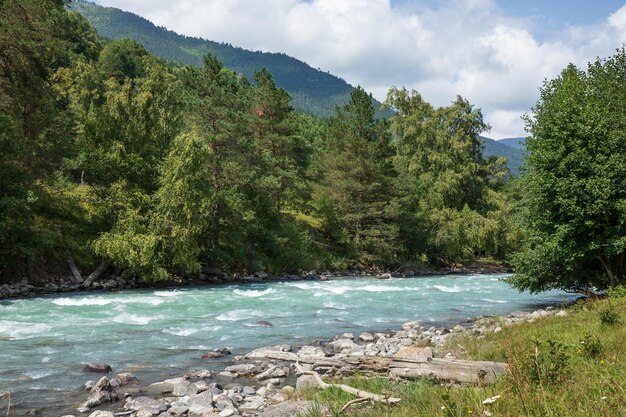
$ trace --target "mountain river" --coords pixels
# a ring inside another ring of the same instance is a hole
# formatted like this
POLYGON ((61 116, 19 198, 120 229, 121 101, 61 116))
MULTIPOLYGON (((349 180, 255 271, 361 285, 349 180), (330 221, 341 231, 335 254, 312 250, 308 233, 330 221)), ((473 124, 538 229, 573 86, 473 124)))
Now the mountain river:
POLYGON ((297 281, 193 287, 165 290, 138 290, 48 295, 35 298, 0 300, 0 410, 6 410, 10 398, 13 415, 26 415, 29 410, 38 409, 37 415, 60 415, 69 411, 86 398, 86 392, 79 390, 83 383, 100 375, 82 373, 83 363, 102 362, 111 365, 115 372, 132 372, 144 383, 181 375, 192 369, 222 368, 226 363, 201 359, 202 354, 217 348, 227 348, 237 355, 256 347, 283 343, 297 345, 347 332, 357 334, 366 330, 379 331, 398 328, 404 321, 419 320, 425 324, 442 325, 458 323, 470 316, 506 314, 515 311, 530 311, 546 305, 565 302, 572 296, 559 292, 548 292, 536 295, 517 292, 501 280, 508 275, 451 275, 381 280, 373 278, 341 279, 326 281, 297 281), (262 320, 272 323, 274 327, 262 327, 256 323, 262 320))

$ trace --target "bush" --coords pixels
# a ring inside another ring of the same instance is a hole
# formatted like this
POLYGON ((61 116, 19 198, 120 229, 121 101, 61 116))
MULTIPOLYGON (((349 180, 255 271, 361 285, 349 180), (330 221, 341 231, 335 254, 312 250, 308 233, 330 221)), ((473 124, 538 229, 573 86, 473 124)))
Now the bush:
POLYGON ((561 382, 568 376, 570 369, 570 364, 569 362, 570 356, 567 352, 568 348, 565 344, 557 341, 549 340, 542 342, 538 340, 533 340, 533 349, 529 356, 530 362, 530 377, 533 382, 539 385, 547 384, 550 385, 555 385, 561 382))
POLYGON ((618 313, 609 307, 608 309, 602 310, 599 314, 600 320, 602 324, 607 325, 614 325, 619 323, 620 321, 620 317, 618 313))
POLYGON ((607 290, 607 295, 611 298, 625 298, 626 296, 626 286, 617 286, 607 290))
POLYGON ((580 339, 579 343, 580 349, 579 347, 580 352, 585 354, 585 356, 595 359, 601 355, 603 351, 603 346, 601 342, 596 338, 591 335, 586 335, 584 338, 580 339))

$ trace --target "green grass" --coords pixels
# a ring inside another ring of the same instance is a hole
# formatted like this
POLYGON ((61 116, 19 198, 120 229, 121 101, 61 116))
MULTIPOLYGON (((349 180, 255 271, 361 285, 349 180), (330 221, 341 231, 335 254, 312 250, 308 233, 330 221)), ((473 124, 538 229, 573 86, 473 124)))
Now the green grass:
MULTIPOLYGON (((402 398, 402 402, 395 406, 375 405, 357 406, 348 410, 344 415, 360 416, 427 417, 475 417, 480 416, 509 417, 589 417, 626 417, 626 297, 620 296, 601 300, 581 302, 567 309, 568 315, 564 317, 548 317, 529 323, 511 326, 496 334, 491 334, 483 338, 457 337, 449 341, 448 349, 469 359, 506 361, 510 366, 510 373, 491 386, 448 386, 436 385, 426 380, 406 381, 358 376, 343 379, 338 382, 373 392, 402 398), (606 310, 617 312, 619 322, 613 324, 602 324, 601 317, 606 310), (501 397, 492 404, 483 404, 483 400, 497 395, 501 397)), ((314 400, 327 407, 333 417, 352 397, 338 389, 308 391, 302 394, 305 398, 314 400)))

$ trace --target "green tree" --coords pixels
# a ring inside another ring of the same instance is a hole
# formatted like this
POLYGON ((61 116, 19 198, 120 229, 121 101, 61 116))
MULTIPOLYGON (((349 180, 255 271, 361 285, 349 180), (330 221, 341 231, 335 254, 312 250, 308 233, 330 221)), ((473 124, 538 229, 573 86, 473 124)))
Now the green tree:
POLYGON ((48 81, 53 63, 66 46, 66 41, 56 33, 56 26, 64 17, 63 2, 50 0, 0 1, 0 248, 0 274, 31 273, 35 264, 45 252, 54 246, 56 234, 49 221, 48 202, 54 196, 47 185, 54 177, 55 169, 60 165, 66 150, 66 132, 70 131, 66 117, 58 106, 55 92, 48 81))
POLYGON ((398 206, 394 196, 394 173, 391 163, 392 152, 387 122, 374 120, 373 98, 358 86, 351 94, 351 101, 342 108, 336 108, 337 115, 329 120, 329 136, 321 153, 317 158, 319 180, 314 193, 315 203, 323 220, 324 230, 329 239, 350 262, 359 266, 390 265, 396 263, 396 256, 399 245, 397 220, 398 206))
POLYGON ((555 288, 580 291, 626 283, 626 54, 623 47, 612 57, 589 64, 586 72, 570 65, 556 78, 543 84, 539 100, 526 120, 527 129, 531 136, 527 141, 528 155, 521 187, 523 191, 519 206, 526 237, 523 249, 513 257, 517 275, 510 281, 522 290, 539 291, 555 288))
POLYGON ((475 108, 465 99, 458 97, 450 106, 435 108, 423 100, 417 92, 393 88, 389 92, 386 104, 397 111, 391 122, 396 150, 395 164, 399 174, 399 192, 403 218, 402 236, 406 245, 408 258, 418 258, 424 255, 432 262, 448 264, 479 255, 493 255, 502 253, 497 230, 502 227, 501 219, 493 218, 503 207, 503 201, 493 194, 503 179, 502 161, 485 161, 482 156, 482 145, 478 135, 488 129, 480 110, 475 108))

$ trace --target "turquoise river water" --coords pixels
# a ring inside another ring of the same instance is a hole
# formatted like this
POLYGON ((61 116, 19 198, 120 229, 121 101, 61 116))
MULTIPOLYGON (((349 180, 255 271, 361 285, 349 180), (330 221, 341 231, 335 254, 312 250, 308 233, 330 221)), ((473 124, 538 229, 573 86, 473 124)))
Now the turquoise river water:
POLYGON ((112 366, 114 372, 132 371, 144 383, 179 375, 189 370, 221 367, 225 364, 200 358, 203 353, 218 348, 229 348, 235 355, 259 346, 283 343, 297 345, 347 332, 394 329, 406 321, 419 320, 426 324, 451 324, 463 321, 466 317, 486 314, 495 315, 532 310, 544 305, 565 302, 568 296, 557 291, 535 295, 520 293, 501 281, 506 275, 457 275, 379 280, 374 278, 340 279, 328 281, 300 281, 193 287, 169 290, 140 290, 53 295, 27 299, 0 299, 0 410, 5 409, 10 396, 16 416, 37 408, 40 415, 54 415, 72 408, 87 396, 77 389, 89 379, 97 379, 98 375, 82 374, 83 363, 103 362, 112 366), (270 321, 274 327, 261 327, 254 323, 261 320, 270 321))

